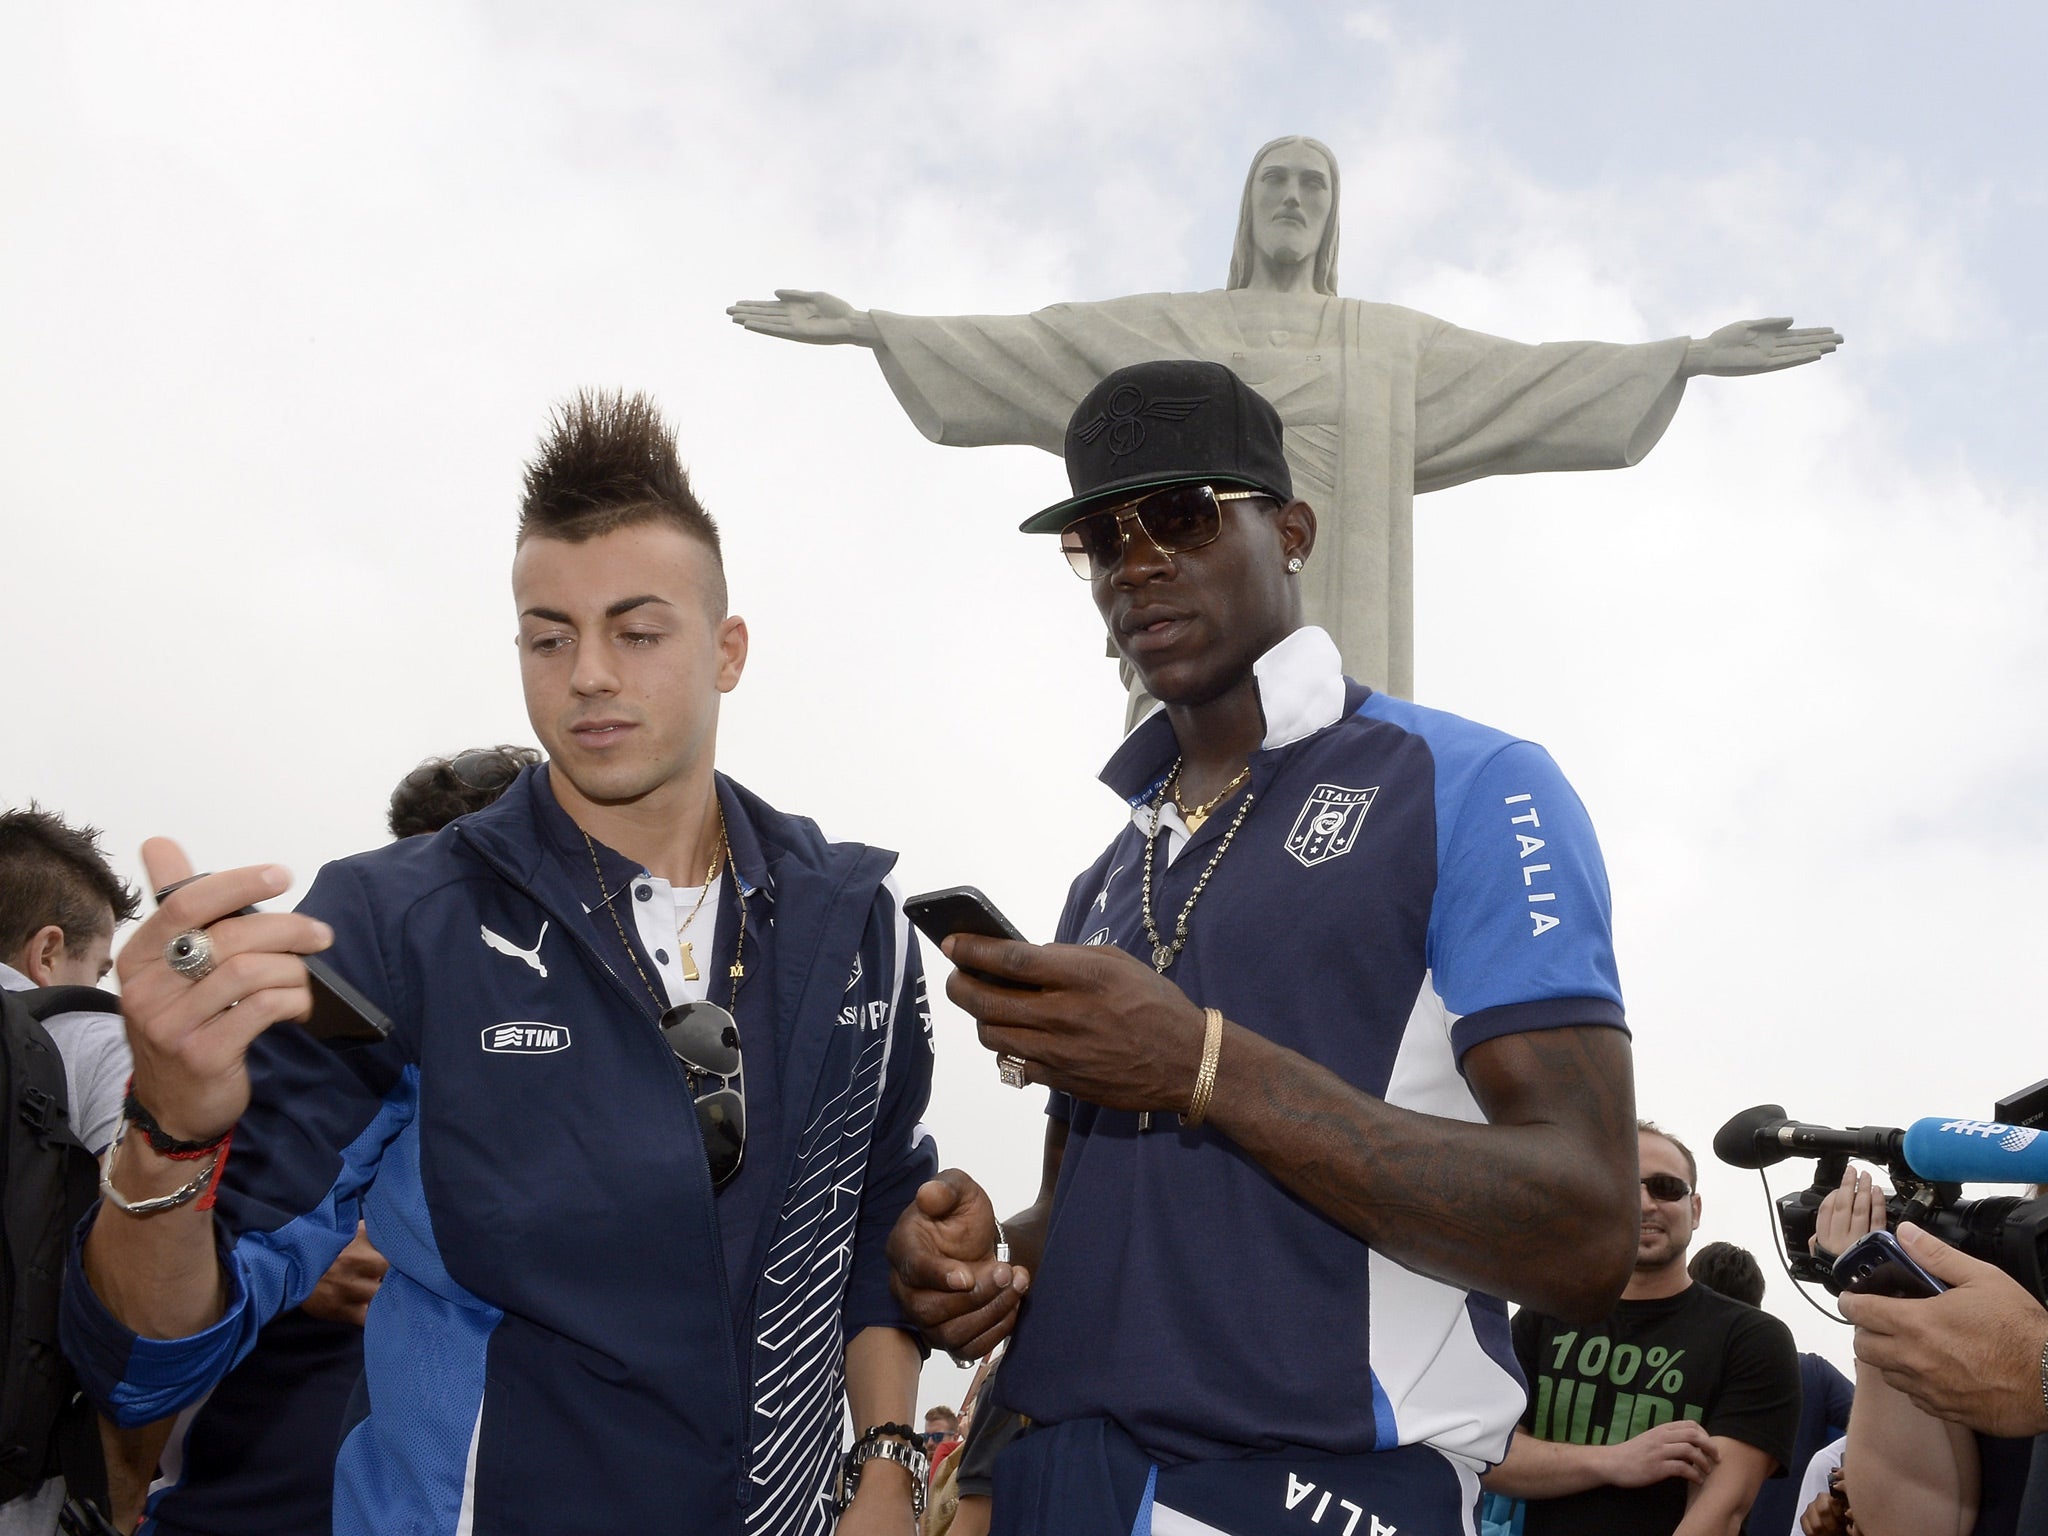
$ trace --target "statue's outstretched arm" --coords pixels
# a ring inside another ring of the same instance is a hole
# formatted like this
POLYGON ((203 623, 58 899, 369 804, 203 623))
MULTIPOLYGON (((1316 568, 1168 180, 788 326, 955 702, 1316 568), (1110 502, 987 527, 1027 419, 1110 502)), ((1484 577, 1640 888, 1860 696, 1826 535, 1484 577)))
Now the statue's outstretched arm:
POLYGON ((805 343, 826 345, 853 344, 874 348, 880 340, 869 314, 826 292, 777 288, 773 301, 741 300, 726 311, 735 323, 750 331, 805 343))
POLYGON ((1716 330, 1708 338, 1691 340, 1680 372, 1686 377, 1700 375, 1739 376, 1779 370, 1815 361, 1842 345, 1843 337, 1828 327, 1792 328, 1792 317, 1775 317, 1729 324, 1716 330))

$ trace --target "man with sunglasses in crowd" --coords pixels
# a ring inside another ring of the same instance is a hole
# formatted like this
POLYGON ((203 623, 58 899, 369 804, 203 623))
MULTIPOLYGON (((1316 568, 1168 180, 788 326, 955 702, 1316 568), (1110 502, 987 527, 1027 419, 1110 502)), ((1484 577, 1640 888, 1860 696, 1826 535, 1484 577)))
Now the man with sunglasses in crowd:
MULTIPOLYGON (((932 1060, 918 959, 887 877, 893 854, 825 839, 713 770, 720 697, 741 679, 748 630, 728 609, 718 536, 677 462, 673 438, 644 397, 581 396, 561 411, 528 474, 512 576, 525 702, 548 762, 525 769, 493 805, 438 832, 326 867, 297 914, 241 914, 290 883, 275 866, 206 875, 169 893, 119 960, 136 1078, 66 1301, 67 1347, 100 1398, 124 1421, 160 1417, 207 1390, 277 1310, 296 1304, 355 1232, 359 1211, 390 1267, 368 1313, 364 1379, 334 1462, 336 1533, 825 1532, 834 1528, 842 1417, 850 1409, 860 1438, 843 1472, 852 1492, 839 1532, 906 1536, 922 1497, 923 1453, 910 1426, 920 1354, 889 1291, 884 1247, 891 1224, 935 1162, 920 1125, 932 1060), (299 956, 319 953, 391 1023, 384 1039, 337 1047, 296 1026, 317 1001, 299 956)), ((144 847, 153 883, 171 887, 191 872, 173 843, 144 847)))
POLYGON ((1513 1319, 1514 1350, 1530 1385, 1529 1402, 1507 1458, 1485 1481, 1490 1490, 1529 1501, 1523 1536, 1737 1536, 1765 1478, 1804 1472, 1789 1466, 1800 1415, 1800 1366, 1790 1331, 1772 1315, 1692 1280, 1686 1254, 1701 1212, 1694 1155, 1676 1138, 1645 1120, 1639 1127, 1640 1207, 1635 1265, 1620 1301, 1605 1321, 1591 1327, 1526 1308, 1513 1319))
POLYGON ((1001 1536, 1120 1536, 1134 1528, 1247 1536, 1470 1532, 1482 1470, 1502 1456, 1523 1401, 1502 1297, 1593 1322, 1627 1279, 1634 1180, 1633 1084, 1599 853, 1583 807, 1541 748, 1347 680, 1330 637, 1302 623, 1298 576, 1314 553, 1316 513, 1293 495, 1275 409, 1219 364, 1163 361, 1112 372, 1077 408, 1065 438, 1073 498, 1027 521, 1026 531, 1056 532, 1117 645, 1163 708, 1136 727, 1102 773, 1129 813, 1112 847, 1074 883, 1053 946, 953 936, 949 995, 975 1018, 1006 1082, 1051 1086, 1039 1201, 998 1225, 985 1192, 957 1170, 924 1187, 891 1241, 906 1306, 944 1348, 976 1355, 1015 1328, 995 1397, 1030 1424, 996 1459, 992 1529, 1001 1536))

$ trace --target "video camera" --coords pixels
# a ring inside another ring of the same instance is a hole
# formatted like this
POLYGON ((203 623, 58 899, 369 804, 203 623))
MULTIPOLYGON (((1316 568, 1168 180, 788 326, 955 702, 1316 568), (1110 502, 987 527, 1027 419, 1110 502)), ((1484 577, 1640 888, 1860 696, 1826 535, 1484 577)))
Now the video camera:
POLYGON ((1792 1277, 1823 1284, 1832 1277, 1828 1266, 1808 1253, 1823 1198, 1838 1187, 1851 1157, 1886 1166, 1896 1191, 1885 1201, 1888 1227, 1910 1220, 1954 1247, 2002 1270, 2038 1297, 2048 1302, 2048 1198, 2004 1196, 1963 1201, 1960 1187, 1967 1182, 2048 1184, 2048 1079, 1996 1103, 1991 1120, 1924 1118, 1905 1128, 1869 1126, 1841 1129, 1793 1121, 1779 1105, 1760 1105, 1734 1116, 1716 1134, 1712 1147, 1720 1161, 1739 1168, 1760 1169, 1795 1156, 1817 1159, 1812 1184, 1774 1201, 1792 1277))

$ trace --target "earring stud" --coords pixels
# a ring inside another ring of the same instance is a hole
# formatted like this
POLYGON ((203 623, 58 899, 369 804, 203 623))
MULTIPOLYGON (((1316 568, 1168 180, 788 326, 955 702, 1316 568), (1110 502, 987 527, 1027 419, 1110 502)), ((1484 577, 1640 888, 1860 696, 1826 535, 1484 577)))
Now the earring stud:
POLYGON ((1286 570, 1291 574, 1298 574, 1304 568, 1304 561, 1299 557, 1291 557, 1287 563, 1286 570))

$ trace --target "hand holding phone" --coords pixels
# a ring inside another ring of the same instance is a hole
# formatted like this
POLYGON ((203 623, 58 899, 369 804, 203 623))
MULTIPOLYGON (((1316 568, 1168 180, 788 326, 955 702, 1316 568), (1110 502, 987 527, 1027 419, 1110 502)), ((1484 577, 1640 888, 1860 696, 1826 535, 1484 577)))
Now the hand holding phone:
POLYGON ((1834 1267, 1835 1289, 1839 1292, 1923 1299, 1935 1297, 1949 1288, 1910 1257, 1890 1231, 1875 1230, 1860 1239, 1838 1258, 1834 1267))
MULTIPOLYGON (((313 1000, 310 1015, 297 1024, 313 1037, 335 1046, 380 1042, 389 1036, 393 1027, 387 1015, 318 955, 302 955, 313 1000)), ((159 905, 176 890, 205 876, 202 872, 172 882, 154 893, 159 905)), ((260 909, 252 905, 240 909, 235 916, 256 915, 260 909)))
MULTIPOLYGON (((227 1131, 242 1117, 251 1096, 246 1055, 251 1040, 278 1023, 307 1013, 313 1000, 303 957, 325 950, 334 942, 331 928, 310 915, 285 911, 238 915, 241 908, 279 897, 290 887, 289 872, 273 863, 220 871, 191 887, 177 889, 139 923, 116 956, 122 1012, 133 1060, 135 1091, 169 1135, 201 1144, 227 1131), (203 929, 209 944, 185 938, 203 929), (197 951, 212 948, 210 960, 197 951)), ((193 874, 192 864, 175 842, 158 836, 143 843, 142 856, 151 889, 167 888, 193 874)))
MULTIPOLYGON (((956 886, 907 898, 904 903, 905 915, 936 945, 942 945, 945 938, 962 933, 1021 942, 1029 942, 980 890, 971 886, 956 886)), ((989 984, 1032 991, 1041 990, 962 965, 961 970, 989 984)))

